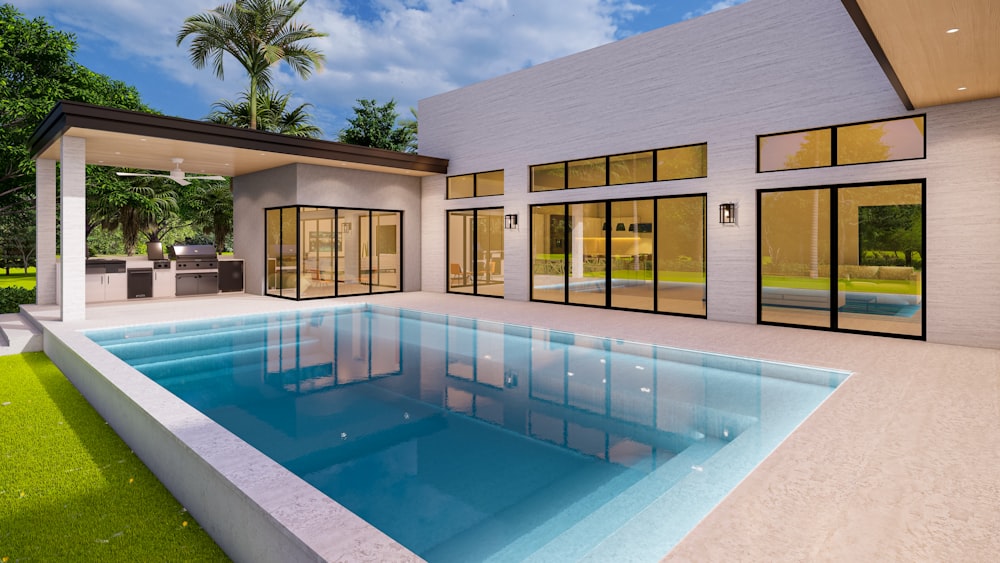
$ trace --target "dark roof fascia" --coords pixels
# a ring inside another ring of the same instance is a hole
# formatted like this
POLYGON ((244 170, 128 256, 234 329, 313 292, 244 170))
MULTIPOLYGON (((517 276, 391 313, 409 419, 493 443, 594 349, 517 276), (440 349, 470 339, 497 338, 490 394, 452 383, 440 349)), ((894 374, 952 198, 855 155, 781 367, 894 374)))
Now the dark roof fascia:
POLYGON ((433 157, 353 145, 337 142, 296 137, 179 118, 111 108, 64 100, 59 102, 37 128, 29 141, 30 153, 34 159, 71 128, 78 128, 144 136, 308 157, 432 173, 447 174, 448 160, 433 157))
POLYGON ((915 108, 897 75, 861 8, 857 0, 842 0, 843 5, 855 24, 857 28, 868 45, 876 60, 880 65, 889 81, 906 109, 911 111, 915 108))

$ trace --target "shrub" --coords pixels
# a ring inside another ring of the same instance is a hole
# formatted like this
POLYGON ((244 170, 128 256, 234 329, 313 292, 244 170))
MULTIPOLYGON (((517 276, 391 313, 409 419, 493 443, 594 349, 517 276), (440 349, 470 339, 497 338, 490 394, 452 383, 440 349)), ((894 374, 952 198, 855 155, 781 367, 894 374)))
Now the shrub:
POLYGON ((19 287, 14 286, 10 287, 0 287, 0 313, 18 313, 21 304, 33 304, 36 300, 36 289, 26 289, 19 287))

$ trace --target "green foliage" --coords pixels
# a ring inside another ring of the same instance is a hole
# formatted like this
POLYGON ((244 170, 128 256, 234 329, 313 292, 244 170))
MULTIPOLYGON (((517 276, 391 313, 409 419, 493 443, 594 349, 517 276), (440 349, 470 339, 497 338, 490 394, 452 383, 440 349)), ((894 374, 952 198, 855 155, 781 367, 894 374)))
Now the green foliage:
POLYGON ((303 43, 306 39, 326 36, 316 31, 309 26, 292 21, 306 1, 272 0, 236 0, 207 12, 186 18, 176 38, 178 47, 188 36, 193 37, 189 51, 192 64, 200 69, 210 64, 218 79, 224 79, 224 59, 227 54, 233 57, 245 70, 250 81, 247 90, 249 129, 258 128, 257 104, 260 91, 271 90, 273 67, 284 60, 302 79, 308 78, 314 68, 320 68, 325 55, 303 43))
POLYGON ((414 119, 412 125, 405 122, 397 127, 398 114, 395 108, 395 101, 391 100, 383 105, 378 105, 374 99, 357 99, 358 105, 354 107, 354 117, 347 119, 349 126, 340 131, 338 140, 344 143, 403 152, 415 152, 416 144, 416 124, 414 119))
MULTIPOLYGON (((40 18, 28 20, 9 3, 0 6, 0 99, 4 100, 0 108, 0 194, 9 194, 22 188, 33 187, 34 164, 29 157, 27 142, 32 132, 59 100, 71 100, 127 109, 146 111, 135 88, 91 71, 72 60, 77 46, 72 35, 57 30, 40 18)), ((0 208, 5 204, 0 198, 0 208)))
MULTIPOLYGON (((231 234, 233 226, 233 203, 232 194, 228 183, 214 182, 204 182, 197 185, 191 185, 195 189, 190 190, 185 200, 185 211, 192 221, 193 225, 205 235, 213 234, 214 242, 217 251, 222 253, 231 234)), ((206 243, 213 243, 212 238, 206 243)))
MULTIPOLYGON (((286 135, 310 138, 319 138, 323 135, 321 129, 312 123, 312 117, 307 110, 312 104, 302 104, 291 110, 286 109, 291 94, 283 94, 270 90, 262 90, 258 93, 257 112, 257 129, 286 135)), ((213 112, 205 119, 214 123, 250 129, 250 106, 247 93, 243 93, 239 102, 222 100, 213 104, 213 112)))
POLYGON ((5 422, 0 427, 0 450, 6 455, 3 464, 4 481, 0 496, 0 558, 18 561, 227 561, 225 554, 42 352, 0 357, 0 409, 5 422))
POLYGON ((34 304, 36 301, 36 292, 35 288, 29 289, 17 286, 9 286, 5 287, 0 287, 0 313, 15 313, 19 312, 21 304, 34 304))

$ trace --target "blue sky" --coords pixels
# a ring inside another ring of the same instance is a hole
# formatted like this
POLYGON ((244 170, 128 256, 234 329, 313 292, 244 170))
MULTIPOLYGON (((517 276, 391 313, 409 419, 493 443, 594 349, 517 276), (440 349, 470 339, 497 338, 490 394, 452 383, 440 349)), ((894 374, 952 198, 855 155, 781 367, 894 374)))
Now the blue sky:
MULTIPOLYGON (((406 116, 420 99, 586 49, 739 4, 748 0, 308 0, 298 18, 330 36, 312 41, 327 57, 322 71, 304 82, 286 68, 282 68, 276 81, 279 90, 293 93, 293 103, 312 103, 310 110, 327 138, 335 139, 357 98, 373 98, 381 103, 395 98, 400 114, 406 116)), ((137 87, 145 103, 165 114, 202 120, 218 99, 236 99, 246 86, 245 74, 233 60, 225 64, 226 81, 219 81, 209 69, 197 70, 188 62, 188 41, 176 47, 176 35, 186 17, 212 9, 225 0, 172 0, 165 2, 142 0, 14 0, 15 6, 29 17, 41 16, 58 29, 75 34, 78 42, 77 60, 89 68, 137 87)))

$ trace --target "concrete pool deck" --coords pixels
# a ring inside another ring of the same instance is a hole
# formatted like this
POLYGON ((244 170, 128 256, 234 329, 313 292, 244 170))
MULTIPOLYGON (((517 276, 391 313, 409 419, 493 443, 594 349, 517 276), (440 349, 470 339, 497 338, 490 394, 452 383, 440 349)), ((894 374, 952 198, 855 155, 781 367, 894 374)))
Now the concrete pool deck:
MULTIPOLYGON (((76 331, 82 329, 331 306, 358 301, 677 347, 854 371, 850 378, 676 547, 664 558, 669 561, 706 560, 749 561, 992 560, 1000 549, 1000 470, 1000 350, 959 347, 907 340, 596 309, 420 292, 303 302, 242 295, 89 305, 84 323, 53 322, 58 310, 44 307, 27 307, 48 332, 70 345, 62 350, 46 341, 46 349, 57 363, 74 360, 74 354, 88 359, 99 348, 76 331)), ((236 465, 229 452, 242 448, 222 435, 207 436, 201 420, 166 398, 158 385, 133 381, 113 360, 104 375, 131 392, 143 395, 168 418, 183 444, 203 455, 216 472, 246 481, 251 501, 262 508, 248 516, 232 512, 220 532, 252 541, 257 523, 275 520, 294 532, 303 552, 331 560, 407 560, 412 555, 331 501, 313 498, 296 478, 272 482, 267 459, 236 465), (329 518, 343 523, 336 534, 329 532, 329 518)), ((203 466, 205 495, 214 486, 227 486, 203 466)), ((258 560, 267 554, 250 550, 230 554, 240 559, 258 560)), ((130 444, 128 429, 117 429, 130 444)))

